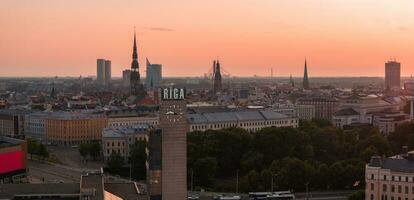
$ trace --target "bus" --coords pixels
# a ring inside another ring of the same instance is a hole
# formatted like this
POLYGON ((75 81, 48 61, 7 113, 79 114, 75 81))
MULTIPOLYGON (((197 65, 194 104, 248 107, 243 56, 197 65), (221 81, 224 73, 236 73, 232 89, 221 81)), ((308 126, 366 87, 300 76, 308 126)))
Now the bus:
POLYGON ((280 192, 275 192, 270 195, 267 196, 266 200, 295 200, 295 195, 293 194, 289 191, 282 191, 280 192))
POLYGON ((265 200, 267 197, 268 196, 272 194, 271 192, 250 192, 249 195, 249 199, 252 200, 265 200))

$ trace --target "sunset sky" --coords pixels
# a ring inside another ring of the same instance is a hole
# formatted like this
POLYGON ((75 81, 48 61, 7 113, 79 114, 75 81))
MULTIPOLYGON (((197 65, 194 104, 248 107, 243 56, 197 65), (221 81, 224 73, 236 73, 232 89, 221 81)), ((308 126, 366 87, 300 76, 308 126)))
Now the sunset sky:
POLYGON ((213 59, 219 58, 224 69, 235 76, 269 76, 272 67, 275 76, 302 76, 304 60, 307 56, 310 76, 384 76, 384 62, 393 56, 402 63, 402 75, 407 76, 414 72, 414 0, 210 0, 206 1, 194 0, 0 0, 0 76, 81 76, 96 75, 96 58, 112 59, 112 76, 121 76, 121 71, 129 67, 131 62, 133 30, 136 25, 138 44, 138 53, 141 73, 145 74, 145 58, 148 57, 151 62, 163 64, 163 76, 201 76, 211 68, 213 59))

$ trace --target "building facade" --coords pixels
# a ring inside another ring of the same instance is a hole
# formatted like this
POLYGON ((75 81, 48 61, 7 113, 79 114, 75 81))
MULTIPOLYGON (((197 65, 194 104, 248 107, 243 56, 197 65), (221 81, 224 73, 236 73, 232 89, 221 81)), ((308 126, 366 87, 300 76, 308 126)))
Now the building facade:
POLYGON ((334 112, 336 112, 339 104, 337 99, 332 97, 306 97, 304 98, 299 98, 296 103, 298 105, 310 105, 315 107, 315 118, 318 119, 322 119, 331 120, 334 112))
POLYGON ((300 120, 296 117, 292 117, 272 111, 259 110, 257 111, 237 111, 225 112, 203 113, 196 113, 187 115, 188 126, 188 132, 194 131, 217 130, 227 128, 235 127, 242 128, 250 132, 255 132, 267 127, 290 127, 297 128, 300 120))
POLYGON ((387 158, 382 158, 379 156, 373 156, 370 161, 365 168, 365 180, 366 184, 365 193, 365 200, 412 200, 414 197, 414 152, 409 152, 387 158))
POLYGON ((5 136, 17 138, 24 138, 25 129, 25 115, 29 113, 28 111, 16 110, 8 109, 6 110, 0 110, 0 136, 5 136))
POLYGON ((124 161, 127 161, 130 155, 130 151, 132 146, 138 141, 142 141, 147 142, 148 138, 149 131, 151 127, 147 124, 137 124, 132 126, 126 125, 128 126, 109 127, 102 130, 102 148, 105 162, 106 162, 112 153, 117 153, 121 155, 124 159, 124 161))
POLYGON ((407 114, 399 112, 393 112, 395 113, 389 112, 386 112, 382 113, 377 113, 373 115, 373 126, 378 128, 381 133, 384 134, 388 134, 394 132, 396 128, 400 125, 404 123, 407 123, 411 121, 410 116, 407 114))
POLYGON ((53 144, 64 145, 75 145, 88 142, 95 141, 101 141, 102 137, 102 131, 107 125, 107 119, 105 115, 97 114, 76 113, 66 112, 58 112, 52 114, 45 118, 44 123, 45 139, 49 142, 53 144))

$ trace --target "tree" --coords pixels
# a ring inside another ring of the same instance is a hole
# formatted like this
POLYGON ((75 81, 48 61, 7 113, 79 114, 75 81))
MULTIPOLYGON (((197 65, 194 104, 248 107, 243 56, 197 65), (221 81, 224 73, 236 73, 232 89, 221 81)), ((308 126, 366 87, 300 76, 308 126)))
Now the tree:
POLYGON ((204 157, 206 158, 201 158, 197 160, 194 164, 194 169, 195 182, 196 186, 205 187, 212 187, 216 173, 217 166, 217 162, 215 158, 211 157, 204 157))
POLYGON ((80 144, 79 149, 79 151, 80 155, 84 158, 82 159, 86 159, 86 158, 89 152, 89 145, 85 143, 81 143, 83 144, 80 144))
POLYGON ((351 194, 348 198, 348 200, 364 200, 365 198, 365 194, 364 190, 359 190, 361 191, 357 191, 351 194))
POLYGON ((119 173, 119 172, 123 166, 124 162, 124 160, 120 154, 116 152, 112 152, 110 156, 109 157, 107 164, 109 171, 113 173, 119 173))
POLYGON ((33 155, 33 154, 37 154, 39 146, 39 145, 37 141, 32 139, 27 139, 28 152, 30 155, 31 160, 33 155))
POLYGON ((92 160, 96 160, 100 155, 100 152, 101 148, 99 142, 93 141, 95 142, 90 143, 89 152, 90 156, 94 159, 92 160))
POLYGON ((38 147, 37 151, 37 155, 39 155, 43 157, 44 158, 45 158, 49 157, 49 153, 46 148, 43 144, 40 144, 38 147))
POLYGON ((145 141, 137 141, 132 147, 130 152, 130 156, 129 160, 132 168, 132 177, 135 179, 141 180, 145 180, 146 178, 146 162, 147 158, 146 149, 146 145, 147 145, 145 141))

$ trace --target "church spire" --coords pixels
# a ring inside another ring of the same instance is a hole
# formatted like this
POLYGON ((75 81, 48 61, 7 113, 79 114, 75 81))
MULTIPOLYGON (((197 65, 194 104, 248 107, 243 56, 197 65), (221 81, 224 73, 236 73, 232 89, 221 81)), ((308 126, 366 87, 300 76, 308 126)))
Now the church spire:
POLYGON ((308 76, 307 65, 307 61, 305 57, 304 75, 303 82, 303 89, 309 89, 309 81, 308 76))
POLYGON ((137 52, 136 36, 135 26, 134 28, 134 38, 133 51, 133 55, 132 56, 133 60, 137 60, 138 57, 137 52))

